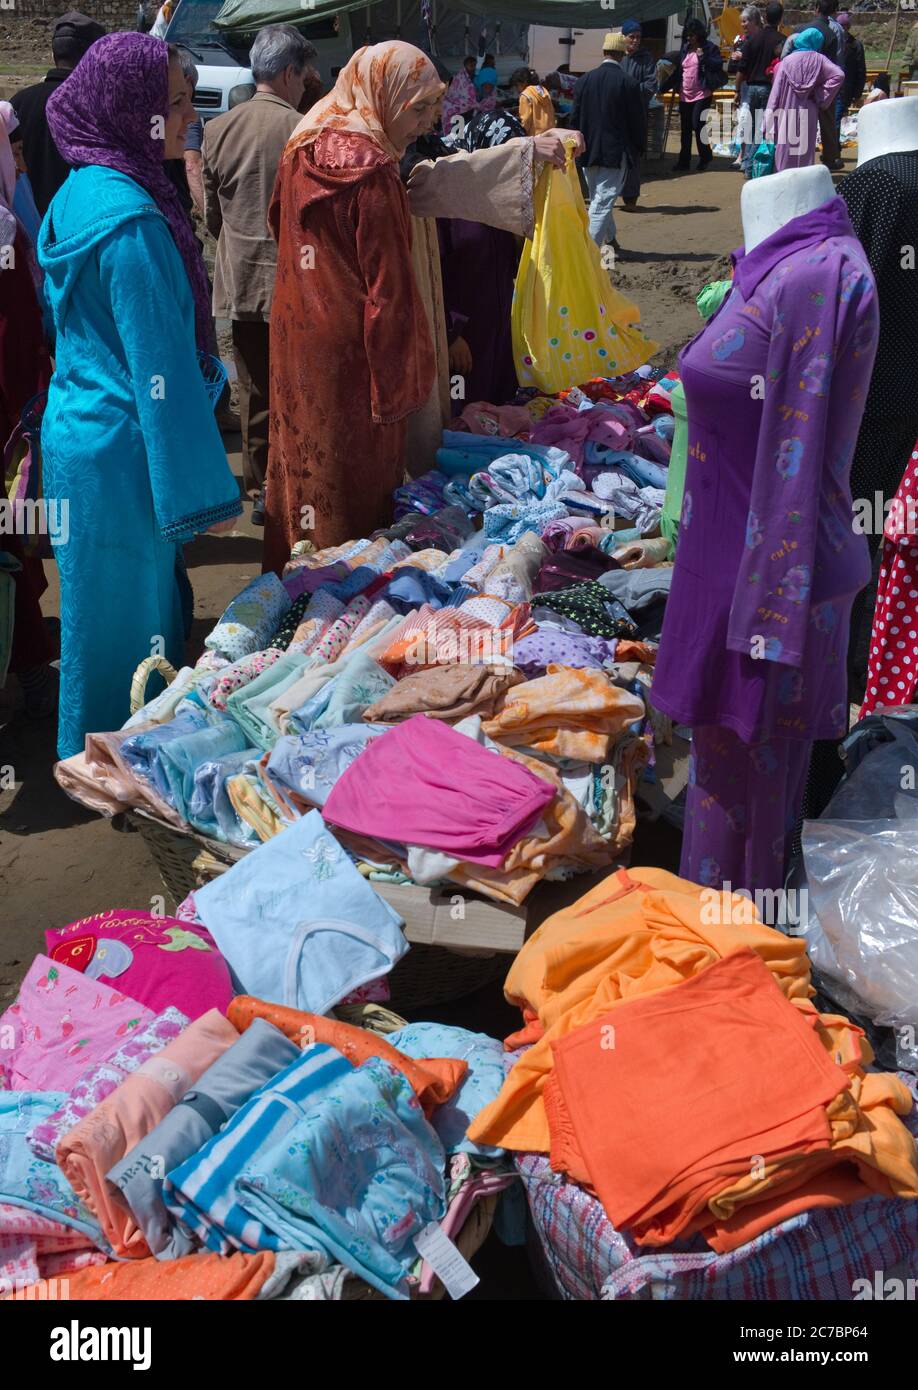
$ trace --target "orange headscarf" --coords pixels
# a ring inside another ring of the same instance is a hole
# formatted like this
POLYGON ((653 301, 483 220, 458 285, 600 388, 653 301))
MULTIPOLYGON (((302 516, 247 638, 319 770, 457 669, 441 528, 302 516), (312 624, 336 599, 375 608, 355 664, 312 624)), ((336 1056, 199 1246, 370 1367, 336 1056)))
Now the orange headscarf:
POLYGON ((334 129, 369 137, 392 159, 399 160, 413 137, 415 107, 435 100, 445 89, 430 58, 413 45, 400 41, 388 41, 359 49, 341 71, 332 92, 318 102, 307 112, 291 136, 287 150, 314 141, 323 130, 334 129))

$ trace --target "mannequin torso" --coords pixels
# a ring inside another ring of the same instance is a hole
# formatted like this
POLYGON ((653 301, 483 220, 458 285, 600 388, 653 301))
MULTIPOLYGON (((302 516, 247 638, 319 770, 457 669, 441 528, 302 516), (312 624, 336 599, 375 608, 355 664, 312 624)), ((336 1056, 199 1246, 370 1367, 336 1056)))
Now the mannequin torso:
POLYGON ((741 207, 745 252, 749 252, 785 224, 827 202, 834 196, 835 190, 830 172, 824 165, 819 164, 810 167, 786 170, 766 177, 747 181, 741 190, 741 207))
POLYGON ((875 102, 863 107, 858 114, 858 166, 882 155, 918 150, 918 96, 875 102))

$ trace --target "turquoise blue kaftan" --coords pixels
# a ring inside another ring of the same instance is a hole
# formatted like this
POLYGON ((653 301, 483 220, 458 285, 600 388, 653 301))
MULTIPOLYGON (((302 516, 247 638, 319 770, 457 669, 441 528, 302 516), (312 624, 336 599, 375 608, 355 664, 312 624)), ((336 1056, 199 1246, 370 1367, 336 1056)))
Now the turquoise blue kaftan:
POLYGON ((41 227, 38 250, 57 336, 56 363, 42 429, 44 494, 58 505, 59 533, 55 554, 60 572, 62 643, 58 752, 64 758, 82 750, 86 732, 117 729, 128 716, 130 679, 140 660, 158 651, 178 667, 183 657, 181 610, 175 577, 176 545, 241 511, 238 485, 230 470, 197 360, 192 293, 168 224, 146 190, 128 176, 98 165, 73 171, 52 202, 41 227))

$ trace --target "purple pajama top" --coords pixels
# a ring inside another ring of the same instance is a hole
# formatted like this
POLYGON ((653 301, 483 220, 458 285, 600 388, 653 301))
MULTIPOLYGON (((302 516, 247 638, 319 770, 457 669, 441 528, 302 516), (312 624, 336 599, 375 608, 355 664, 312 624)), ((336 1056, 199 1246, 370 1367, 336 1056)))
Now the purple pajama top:
POLYGON ((680 365, 687 402, 689 449, 678 547, 653 686, 653 704, 682 724, 725 726, 751 744, 773 737, 803 740, 840 737, 847 731, 846 656, 851 605, 871 573, 866 538, 854 531, 849 473, 876 350, 879 317, 875 282, 839 196, 793 220, 746 254, 734 252, 734 288, 714 317, 681 354, 680 365))

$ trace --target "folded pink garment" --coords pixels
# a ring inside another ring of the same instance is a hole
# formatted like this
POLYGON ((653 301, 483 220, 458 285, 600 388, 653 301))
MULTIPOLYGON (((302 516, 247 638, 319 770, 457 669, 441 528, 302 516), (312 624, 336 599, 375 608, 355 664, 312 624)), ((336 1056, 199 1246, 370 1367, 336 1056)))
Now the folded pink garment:
POLYGON ((511 848, 529 831, 556 793, 553 786, 517 763, 481 746, 443 723, 418 714, 371 741, 337 781, 322 811, 325 822, 373 838, 440 850, 459 860, 499 868, 511 848))
POLYGON ((73 1086, 62 1107, 34 1126, 27 1136, 27 1141, 35 1156, 53 1164, 58 1143, 83 1118, 90 1113, 130 1075, 152 1056, 160 1052, 188 1026, 190 1019, 176 1009, 168 1008, 158 1015, 147 1025, 133 1031, 107 1060, 90 1067, 73 1086))
POLYGON ((131 1213, 123 1206, 120 1192, 105 1179, 111 1168, 160 1122, 202 1075, 238 1038, 237 1030, 215 1009, 193 1022, 176 1040, 146 1062, 62 1139, 56 1151, 56 1162, 77 1194, 96 1216, 116 1255, 128 1258, 142 1258, 151 1254, 144 1235, 131 1213))
POLYGON ((564 548, 568 548, 570 539, 580 531, 593 529, 593 522, 587 517, 578 517, 568 516, 549 522, 545 527, 542 533, 543 542, 549 543, 555 536, 561 536, 565 538, 564 548))
POLYGON ((154 725, 147 724, 112 732, 87 734, 84 752, 54 764, 53 775, 66 794, 79 803, 105 815, 111 816, 130 807, 142 808, 159 819, 182 828, 186 823, 178 812, 158 796, 151 785, 136 777, 120 755, 120 746, 128 738, 154 725))
POLYGON ((453 419, 451 427, 455 430, 466 430, 476 434, 508 437, 528 438, 533 425, 533 419, 526 407, 506 405, 501 406, 486 402, 475 402, 466 406, 458 417, 453 419))
POLYGON ((108 1058, 131 1032, 152 1022, 154 1013, 133 999, 46 956, 38 954, 28 970, 16 1000, 0 1018, 0 1089, 69 1091, 89 1067, 108 1058))
POLYGON ((609 531, 601 527, 588 525, 570 534, 565 543, 564 550, 580 550, 599 546, 601 541, 608 537, 609 531))
POLYGON ((87 1246, 87 1238, 84 1234, 29 1209, 0 1202, 0 1286, 14 1291, 26 1287, 51 1274, 79 1267, 78 1260, 84 1263, 104 1261, 108 1256, 87 1246))
MULTIPOLYGON (((461 1231, 474 1205, 479 1201, 491 1195, 498 1194, 516 1180, 516 1173, 496 1173, 483 1170, 465 1182, 448 1206, 447 1212, 439 1224, 444 1235, 454 1242, 461 1231)), ((431 1266, 425 1261, 422 1268, 419 1290, 423 1295, 432 1292, 437 1277, 431 1266)))
POLYGON ((178 1009, 191 1020, 214 1008, 224 1013, 235 993, 228 966, 204 925, 191 927, 176 918, 161 917, 140 909, 113 909, 46 932, 46 951, 56 964, 63 964, 109 984, 158 1013, 170 1006, 178 1009))

